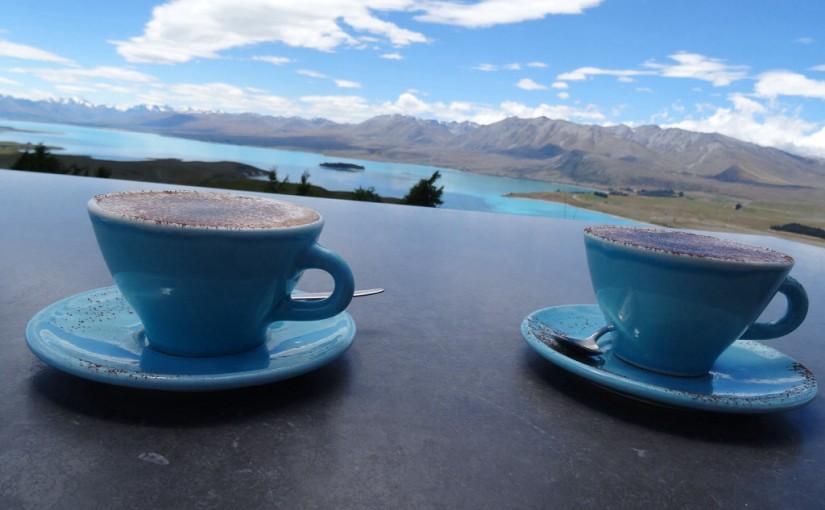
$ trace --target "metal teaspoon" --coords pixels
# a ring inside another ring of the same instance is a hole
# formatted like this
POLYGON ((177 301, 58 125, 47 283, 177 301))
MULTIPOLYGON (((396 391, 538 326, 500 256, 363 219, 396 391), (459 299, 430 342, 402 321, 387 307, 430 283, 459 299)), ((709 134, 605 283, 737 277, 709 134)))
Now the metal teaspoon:
POLYGON ((596 342, 600 337, 614 329, 614 326, 610 324, 605 324, 588 337, 582 338, 571 337, 557 332, 550 332, 552 338, 566 346, 582 354, 591 356, 602 354, 604 351, 598 346, 596 342))
MULTIPOLYGON (((324 299, 330 296, 332 292, 320 292, 316 293, 300 293, 292 294, 291 297, 294 300, 306 300, 311 301, 324 299)), ((360 297, 378 294, 384 292, 384 288, 376 288, 372 289, 357 290, 353 293, 353 297, 360 297)))

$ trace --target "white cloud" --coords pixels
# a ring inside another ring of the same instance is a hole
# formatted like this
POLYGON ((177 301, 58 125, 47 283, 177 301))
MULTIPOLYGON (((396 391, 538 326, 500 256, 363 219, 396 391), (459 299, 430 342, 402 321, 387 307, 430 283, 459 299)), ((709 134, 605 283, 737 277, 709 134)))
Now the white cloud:
POLYGON ((557 94, 557 97, 564 100, 568 99, 570 97, 569 93, 565 92, 561 92, 557 94))
POLYGON ((569 88, 569 86, 566 82, 560 81, 556 81, 550 86, 555 89, 560 89, 564 90, 569 88))
POLYGON ((149 89, 137 97, 138 103, 155 104, 166 104, 179 108, 192 108, 198 110, 237 112, 248 112, 252 111, 267 114, 285 116, 298 115, 301 111, 300 106, 290 99, 270 95, 230 84, 216 82, 203 84, 179 84, 149 89))
POLYGON ((316 71, 304 69, 299 69, 301 70, 295 71, 299 74, 314 78, 323 79, 327 78, 328 77, 324 74, 316 71))
POLYGON ((380 58, 384 59, 393 60, 403 60, 403 56, 399 53, 395 52, 393 53, 389 53, 381 55, 380 54, 380 58))
POLYGON ((355 47, 385 43, 397 48, 430 41, 425 35, 386 20, 395 12, 414 13, 414 21, 476 28, 541 19, 554 14, 580 14, 601 4, 603 0, 482 0, 472 3, 455 0, 310 0, 299 2, 279 0, 170 0, 153 9, 151 18, 145 26, 142 34, 126 40, 111 41, 123 57, 132 62, 176 64, 199 58, 219 58, 221 52, 235 48, 269 42, 322 51, 332 51, 342 46, 355 47))
POLYGON ((411 91, 400 94, 396 100, 374 103, 360 96, 308 96, 300 98, 301 117, 322 117, 338 122, 357 123, 381 114, 400 114, 440 120, 461 122, 468 121, 480 124, 489 124, 514 116, 527 118, 543 116, 564 120, 601 121, 605 117, 596 106, 592 105, 582 108, 565 105, 547 105, 531 106, 511 101, 505 101, 496 107, 462 101, 444 102, 427 102, 411 91))
POLYGON ((0 83, 10 85, 19 85, 19 82, 0 76, 0 83))
POLYGON ((29 100, 36 101, 54 99, 56 98, 55 94, 38 89, 35 89, 30 87, 26 87, 11 89, 5 89, 0 86, 0 95, 6 95, 29 100))
POLYGON ((106 80, 123 82, 142 83, 148 83, 154 81, 154 77, 132 69, 118 67, 104 66, 90 68, 14 68, 12 71, 23 74, 31 74, 53 83, 74 83, 86 80, 106 80))
POLYGON ((557 76, 557 80, 570 81, 582 81, 587 79, 592 76, 606 75, 609 76, 624 77, 642 75, 651 75, 656 73, 650 71, 628 70, 615 70, 592 67, 583 67, 561 74, 557 76))
POLYGON ((471 68, 475 70, 489 72, 499 71, 501 69, 509 71, 520 71, 524 69, 524 67, 539 68, 546 67, 545 63, 535 62, 523 65, 517 62, 506 64, 500 67, 494 64, 483 63, 471 68))
POLYGON ((740 94, 732 94, 727 98, 731 103, 731 107, 720 107, 708 108, 705 104, 696 110, 708 112, 705 116, 699 119, 690 119, 670 124, 663 127, 677 127, 693 131, 718 133, 765 146, 777 147, 818 156, 825 157, 825 129, 823 125, 803 120, 796 111, 790 113, 777 106, 773 106, 771 101, 764 103, 740 94))
POLYGON ((598 6, 602 0, 521 0, 517 2, 510 0, 482 0, 475 3, 470 3, 450 1, 434 1, 421 4, 425 14, 415 16, 416 20, 420 21, 477 28, 541 19, 549 15, 560 14, 581 14, 586 9, 598 6))
POLYGON ((312 117, 326 118, 337 122, 359 122, 372 117, 373 110, 369 103, 365 98, 358 96, 305 96, 300 98, 301 106, 301 116, 309 118, 312 117))
POLYGON ((292 62, 292 60, 288 58, 284 57, 276 56, 267 56, 254 56, 252 60, 262 61, 278 66, 280 66, 292 62))
POLYGON ((413 0, 349 0, 288 2, 281 0, 248 0, 240 3, 235 0, 174 0, 155 7, 142 35, 123 41, 112 41, 121 55, 131 62, 161 63, 170 64, 186 62, 195 58, 219 58, 220 51, 267 42, 278 42, 288 46, 330 51, 340 46, 359 46, 365 43, 362 38, 377 36, 394 46, 405 46, 410 44, 428 42, 423 34, 405 29, 378 17, 394 11, 402 11, 413 7, 413 0))
POLYGON ((805 45, 809 45, 814 43, 815 41, 813 38, 809 37, 801 37, 794 40, 794 42, 805 45))
POLYGON ((825 99, 825 80, 816 80, 808 78, 800 74, 788 71, 773 71, 764 73, 757 77, 757 82, 754 89, 756 94, 763 97, 795 96, 825 99))
POLYGON ((525 78, 518 81, 515 86, 521 89, 526 90, 532 91, 541 90, 545 90, 549 87, 538 83, 528 78, 525 78))
POLYGON ((514 116, 525 118, 546 117, 554 119, 569 120, 579 120, 592 121, 603 120, 605 117, 596 105, 590 105, 583 109, 577 107, 565 105, 554 105, 542 104, 536 107, 527 106, 523 104, 510 101, 506 101, 501 104, 502 113, 507 117, 514 116))
POLYGON ((809 69, 812 71, 825 71, 825 65, 818 65, 811 68, 809 69))
POLYGON ((342 88, 361 88, 361 84, 357 82, 339 79, 333 79, 333 80, 337 87, 342 88))
POLYGON ((62 57, 53 53, 30 46, 12 43, 4 40, 0 40, 0 57, 6 57, 25 60, 29 60, 67 65, 74 65, 74 62, 70 59, 62 57))
POLYGON ((546 68, 548 67, 546 63, 540 62, 530 62, 526 64, 527 67, 536 68, 546 68))
POLYGON ((61 91, 66 92, 73 94, 79 94, 91 92, 95 92, 96 90, 95 88, 86 86, 70 85, 57 85, 55 88, 61 91))
POLYGON ((631 83, 635 82, 635 79, 629 76, 620 76, 616 79, 620 82, 625 83, 631 83))
POLYGON ((674 78, 691 78, 710 82, 716 87, 729 85, 733 82, 747 77, 748 66, 731 66, 718 59, 707 57, 699 54, 680 52, 668 56, 677 64, 660 64, 653 62, 648 62, 643 65, 651 69, 655 69, 658 75, 674 78))

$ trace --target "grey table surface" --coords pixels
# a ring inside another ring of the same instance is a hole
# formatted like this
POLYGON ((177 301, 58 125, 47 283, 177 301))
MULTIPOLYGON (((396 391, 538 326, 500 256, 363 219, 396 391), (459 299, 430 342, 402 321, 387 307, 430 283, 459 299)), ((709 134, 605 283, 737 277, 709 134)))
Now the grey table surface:
MULTIPOLYGON (((358 326, 354 344, 343 356, 314 372, 285 381, 244 389, 199 393, 175 393, 132 389, 97 383, 62 373, 37 359, 27 348, 23 331, 32 315, 61 298, 113 283, 98 250, 85 209, 86 200, 101 192, 161 187, 136 182, 0 171, 0 508, 546 508, 559 507, 791 508, 822 507, 825 496, 825 399, 821 396, 803 408, 775 414, 748 416, 695 412, 654 406, 608 392, 545 361, 523 341, 518 327, 528 313, 547 306, 594 302, 584 257, 581 222, 540 218, 291 197, 322 212, 327 222, 320 242, 342 254, 352 265, 358 287, 385 287, 384 295, 354 300, 349 309, 358 326)), ((727 236, 785 251, 797 259, 793 273, 808 289, 811 306, 807 321, 788 337, 768 342, 825 378, 825 250, 769 237, 727 236)), ((299 286, 306 290, 323 290, 327 276, 310 271, 299 286)))

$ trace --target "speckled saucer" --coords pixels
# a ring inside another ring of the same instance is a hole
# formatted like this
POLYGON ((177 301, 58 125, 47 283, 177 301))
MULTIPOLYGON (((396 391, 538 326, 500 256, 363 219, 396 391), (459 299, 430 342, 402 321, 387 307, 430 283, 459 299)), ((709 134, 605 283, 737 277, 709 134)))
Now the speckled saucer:
POLYGON ((56 368, 80 377, 111 384, 148 389, 182 391, 202 391, 234 388, 268 383, 296 376, 313 370, 337 358, 351 345, 355 334, 355 323, 346 311, 328 319, 318 321, 274 323, 268 330, 266 342, 258 348, 232 356, 200 358, 169 356, 146 347, 142 324, 130 306, 126 303, 116 286, 88 291, 62 300, 47 307, 32 318, 26 330, 26 339, 32 352, 45 362, 56 368))
POLYGON ((700 377, 678 377, 655 373, 630 365, 611 353, 612 332, 598 341, 605 353, 599 356, 580 355, 565 348, 551 337, 552 331, 575 337, 585 337, 604 324, 604 318, 597 305, 568 305, 539 310, 527 316, 522 323, 521 331, 528 344, 549 361, 598 385, 633 398, 667 406, 717 412, 750 414, 782 411, 800 407, 813 399, 817 392, 817 383, 812 373, 798 362, 776 350, 755 341, 739 340, 722 354, 708 375, 700 377))

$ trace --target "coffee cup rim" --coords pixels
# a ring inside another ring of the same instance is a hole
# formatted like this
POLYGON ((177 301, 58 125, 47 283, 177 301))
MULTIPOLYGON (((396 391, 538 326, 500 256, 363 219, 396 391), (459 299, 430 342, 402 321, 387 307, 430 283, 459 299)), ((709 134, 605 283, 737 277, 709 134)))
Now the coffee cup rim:
POLYGON ((143 189, 97 194, 86 203, 89 213, 102 219, 162 231, 193 232, 232 234, 258 234, 282 232, 293 232, 309 229, 315 229, 324 224, 324 219, 321 213, 309 207, 282 200, 220 191, 143 189), (317 219, 309 222, 295 225, 250 227, 244 226, 196 225, 179 222, 162 220, 115 212, 107 209, 99 204, 100 198, 122 195, 148 194, 190 194, 235 196, 281 203, 311 211, 317 215, 317 219))
POLYGON ((741 243, 727 239, 679 230, 650 227, 619 225, 595 225, 586 227, 583 232, 585 236, 597 241, 632 250, 668 257, 675 257, 681 260, 690 260, 699 263, 716 263, 743 266, 777 266, 784 267, 794 265, 794 260, 791 256, 773 249, 741 243), (703 254, 646 245, 599 235, 598 230, 617 229, 653 232, 676 232, 689 236, 710 239, 724 244, 733 247, 771 254, 775 260, 756 260, 733 256, 725 256, 714 254, 703 254))

